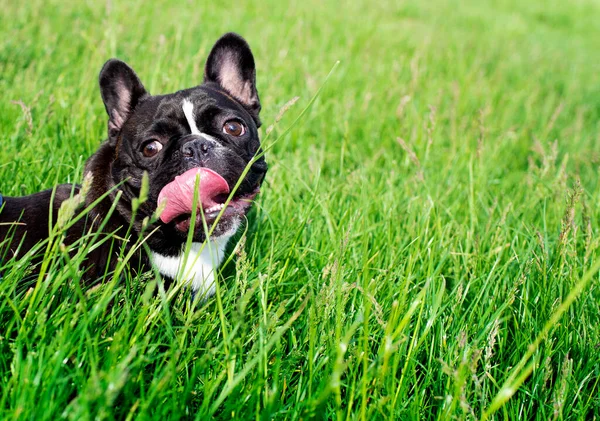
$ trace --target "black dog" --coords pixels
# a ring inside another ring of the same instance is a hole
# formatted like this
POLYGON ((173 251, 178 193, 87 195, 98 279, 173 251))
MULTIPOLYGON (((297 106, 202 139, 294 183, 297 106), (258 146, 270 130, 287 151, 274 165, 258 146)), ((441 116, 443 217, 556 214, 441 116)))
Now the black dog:
MULTIPOLYGON (((84 171, 92 176, 91 186, 85 198, 86 206, 96 203, 90 213, 69 228, 64 242, 68 245, 92 230, 110 233, 112 238, 87 256, 83 278, 89 282, 98 281, 103 273, 114 268, 118 249, 136 241, 122 239, 130 232, 135 236, 151 234, 146 241, 150 253, 136 250, 136 260, 144 271, 153 264, 169 283, 178 278, 190 282, 194 293, 209 295, 213 293, 214 270, 221 263, 225 246, 241 224, 268 170, 261 151, 258 133, 260 104, 255 82, 255 63, 250 48, 244 39, 230 32, 217 41, 207 59, 203 84, 199 86, 166 95, 150 96, 131 67, 118 60, 109 60, 102 69, 99 78, 101 94, 108 116, 108 138, 87 161, 84 171), (132 205, 140 195, 145 172, 149 183, 148 198, 134 214, 132 205), (190 228, 193 202, 198 204, 191 249, 183 253, 190 228), (150 219, 159 206, 164 209, 159 218, 144 228, 144 219, 150 219), (224 210, 224 204, 239 181, 239 186, 224 210), (207 243, 203 220, 212 232, 207 243), (183 268, 184 253, 187 259, 183 268)), ((54 189, 23 197, 4 197, 4 204, 0 209, 0 244, 0 257, 5 259, 21 256, 42 240, 48 237, 50 210, 55 219, 62 202, 80 190, 79 186, 64 184, 54 189)))

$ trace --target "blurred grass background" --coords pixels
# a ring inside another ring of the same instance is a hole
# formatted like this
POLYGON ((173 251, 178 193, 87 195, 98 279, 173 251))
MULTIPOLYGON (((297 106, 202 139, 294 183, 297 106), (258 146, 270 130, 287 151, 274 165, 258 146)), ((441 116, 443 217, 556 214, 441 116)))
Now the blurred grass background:
POLYGON ((591 0, 522 2, 512 0, 336 2, 313 1, 218 3, 182 1, 4 2, 0 19, 0 193, 21 196, 64 182, 81 182, 81 165, 106 135, 106 117, 97 86, 97 73, 108 58, 117 57, 130 63, 151 93, 166 93, 201 83, 205 56, 221 33, 234 30, 246 38, 254 51, 264 132, 291 97, 300 97, 269 138, 269 175, 247 233, 240 236, 236 259, 223 270, 217 298, 194 310, 184 295, 152 294, 158 281, 149 275, 83 292, 65 256, 47 256, 54 270, 30 292, 16 287, 25 266, 5 261, 0 291, 0 409, 3 419, 205 419, 210 416, 220 419, 480 419, 599 419, 600 293, 596 271, 589 282, 580 282, 598 258, 598 164, 600 160, 600 3, 591 0), (573 289, 582 293, 533 351, 518 381, 509 375, 573 289), (338 60, 339 64, 300 124, 279 138, 321 86, 338 60))

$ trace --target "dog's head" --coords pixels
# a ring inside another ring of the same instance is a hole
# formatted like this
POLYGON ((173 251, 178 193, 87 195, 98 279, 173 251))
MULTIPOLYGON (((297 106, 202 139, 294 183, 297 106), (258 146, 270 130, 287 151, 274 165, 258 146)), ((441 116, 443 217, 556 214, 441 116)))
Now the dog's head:
POLYGON ((110 184, 120 186, 123 204, 117 210, 127 218, 133 199, 139 196, 144 172, 148 173, 149 185, 148 200, 138 211, 133 226, 139 226, 143 218, 151 215, 159 205, 164 206, 160 219, 153 228, 158 228, 149 241, 150 247, 167 254, 178 253, 187 237, 191 222, 192 204, 196 195, 198 204, 193 241, 204 241, 206 237, 202 222, 204 217, 213 239, 230 234, 236 230, 257 193, 267 170, 267 164, 261 154, 258 132, 260 104, 256 87, 254 58, 246 41, 238 35, 230 33, 219 39, 209 54, 205 67, 204 81, 201 85, 171 94, 153 96, 148 93, 134 71, 124 62, 112 59, 104 65, 99 78, 101 93, 108 116, 108 140, 88 165, 98 172, 99 162, 103 162, 103 157, 110 156, 110 168, 105 168, 110 184), (225 210, 223 205, 239 181, 239 185, 225 210), (221 213, 221 217, 215 226, 215 218, 221 213))

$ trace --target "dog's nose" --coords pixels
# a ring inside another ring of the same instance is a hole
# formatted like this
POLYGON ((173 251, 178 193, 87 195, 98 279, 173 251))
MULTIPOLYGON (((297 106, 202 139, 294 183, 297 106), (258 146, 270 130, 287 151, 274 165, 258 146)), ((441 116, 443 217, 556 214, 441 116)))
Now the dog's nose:
POLYGON ((184 143, 182 147, 181 152, 184 158, 201 161, 206 158, 206 157, 215 146, 215 142, 211 139, 203 136, 201 137, 197 137, 184 143))

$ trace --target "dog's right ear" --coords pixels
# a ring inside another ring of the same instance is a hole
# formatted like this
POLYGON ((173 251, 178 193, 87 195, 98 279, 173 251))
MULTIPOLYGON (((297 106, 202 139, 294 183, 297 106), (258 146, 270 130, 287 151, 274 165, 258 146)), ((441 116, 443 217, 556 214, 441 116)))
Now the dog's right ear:
POLYGON ((126 63, 116 59, 111 59, 104 64, 99 76, 99 82, 101 94, 105 107, 109 117, 108 126, 108 136, 111 143, 116 142, 116 139, 121 130, 123 125, 130 116, 135 108, 142 99, 149 95, 136 74, 126 63))

